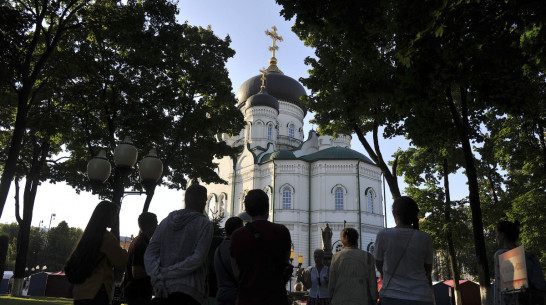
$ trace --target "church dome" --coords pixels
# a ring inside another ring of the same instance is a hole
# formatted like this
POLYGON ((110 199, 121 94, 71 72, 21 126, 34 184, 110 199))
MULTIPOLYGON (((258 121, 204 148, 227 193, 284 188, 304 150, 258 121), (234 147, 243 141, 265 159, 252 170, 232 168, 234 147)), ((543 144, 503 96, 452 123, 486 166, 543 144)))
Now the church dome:
POLYGON ((265 106, 273 108, 277 110, 278 113, 279 109, 279 103, 277 99, 269 94, 268 93, 265 89, 261 89, 258 93, 249 97, 247 101, 248 107, 263 106, 265 106))
POLYGON ((296 158, 293 152, 288 150, 279 150, 272 153, 267 154, 262 157, 261 162, 265 162, 270 161, 276 159, 289 160, 296 159, 296 158))
POLYGON ((307 155, 303 156, 300 158, 309 162, 313 162, 319 160, 359 160, 374 165, 373 161, 364 155, 356 151, 349 148, 343 147, 332 147, 307 155))
MULTIPOLYGON (((287 101, 298 106, 303 109, 304 113, 306 111, 300 101, 300 97, 305 96, 306 92, 303 86, 296 80, 279 72, 269 72, 267 75, 266 86, 268 94, 279 100, 287 101)), ((261 86, 261 79, 262 75, 257 75, 250 78, 242 84, 237 93, 237 98, 239 102, 239 107, 243 107, 248 98, 260 92, 261 86)))

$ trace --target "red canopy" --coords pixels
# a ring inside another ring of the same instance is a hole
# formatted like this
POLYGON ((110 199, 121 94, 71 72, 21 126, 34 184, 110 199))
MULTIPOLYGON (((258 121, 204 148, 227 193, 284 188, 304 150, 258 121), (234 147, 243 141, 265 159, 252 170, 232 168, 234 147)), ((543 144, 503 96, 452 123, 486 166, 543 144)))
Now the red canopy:
MULTIPOLYGON (((443 282, 445 284, 451 287, 454 287, 454 280, 447 280, 443 282)), ((468 280, 459 280, 459 285, 463 284, 464 283, 468 282, 468 280)))

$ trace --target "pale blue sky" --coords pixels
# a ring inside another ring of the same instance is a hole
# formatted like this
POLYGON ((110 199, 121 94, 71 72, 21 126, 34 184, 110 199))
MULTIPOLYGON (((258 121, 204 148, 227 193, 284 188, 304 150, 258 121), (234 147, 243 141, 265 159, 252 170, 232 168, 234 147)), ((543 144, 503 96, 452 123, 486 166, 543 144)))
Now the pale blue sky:
MULTIPOLYGON (((287 75, 295 79, 306 77, 308 68, 303 62, 306 56, 313 56, 313 50, 305 46, 290 29, 293 22, 283 20, 279 13, 281 9, 273 0, 199 0, 181 0, 179 4, 180 10, 179 21, 187 20, 189 24, 205 27, 210 25, 218 37, 229 35, 232 41, 231 48, 236 51, 235 56, 228 61, 227 66, 235 93, 245 80, 257 74, 262 67, 267 67, 271 53, 268 49, 272 40, 263 32, 275 25, 278 33, 285 40, 278 43, 279 49, 276 53, 279 68, 287 75)), ((68 221, 69 226, 85 227, 92 211, 99 200, 97 196, 88 193, 77 195, 73 189, 63 184, 52 185, 45 183, 38 189, 32 225, 37 227, 43 219, 43 226, 48 227, 53 212, 56 216, 51 223, 52 228, 62 220, 68 221)), ((146 196, 129 196, 122 201, 120 232, 124 237, 138 234, 137 218, 142 208, 146 196)), ((158 187, 149 210, 157 214, 160 221, 171 211, 181 208, 182 192, 158 187)), ((406 148, 409 142, 400 137, 395 139, 381 141, 383 155, 389 161, 391 156, 399 147, 406 148)), ((458 199, 467 195, 466 179, 461 175, 451 179, 452 199, 458 199)), ((14 210, 13 185, 0 221, 2 223, 15 222, 14 210)), ((387 201, 388 227, 395 225, 390 210, 392 200, 387 188, 387 201)), ((352 148, 368 155, 355 136, 352 142, 352 148)), ((305 135, 311 127, 308 123, 313 114, 308 114, 306 118, 305 135)), ((140 151, 139 160, 144 152, 140 151)))

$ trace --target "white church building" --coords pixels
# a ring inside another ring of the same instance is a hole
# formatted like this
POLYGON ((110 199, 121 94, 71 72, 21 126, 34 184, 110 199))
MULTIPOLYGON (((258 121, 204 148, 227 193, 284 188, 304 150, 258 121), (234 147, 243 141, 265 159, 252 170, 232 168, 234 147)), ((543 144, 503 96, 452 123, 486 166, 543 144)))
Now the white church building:
POLYGON ((360 235, 359 246, 367 250, 375 241, 376 235, 384 226, 383 202, 381 192, 381 171, 369 158, 350 148, 351 136, 320 136, 312 129, 305 138, 303 124, 306 111, 299 99, 307 93, 299 82, 284 74, 277 66, 275 40, 280 37, 274 32, 265 32, 273 38, 273 56, 267 69, 245 81, 237 92, 238 106, 244 116, 246 126, 238 135, 230 136, 223 134, 220 139, 232 147, 239 146, 242 152, 234 158, 228 157, 219 160, 218 175, 228 183, 205 185, 210 195, 207 208, 208 214, 221 213, 226 217, 235 216, 244 211, 243 198, 250 189, 262 189, 268 194, 270 201, 270 221, 284 225, 290 230, 294 252, 303 255, 306 265, 315 264, 312 260, 314 248, 322 248, 321 229, 328 223, 333 232, 332 240, 334 253, 341 248, 340 233, 344 226, 356 228, 360 235))

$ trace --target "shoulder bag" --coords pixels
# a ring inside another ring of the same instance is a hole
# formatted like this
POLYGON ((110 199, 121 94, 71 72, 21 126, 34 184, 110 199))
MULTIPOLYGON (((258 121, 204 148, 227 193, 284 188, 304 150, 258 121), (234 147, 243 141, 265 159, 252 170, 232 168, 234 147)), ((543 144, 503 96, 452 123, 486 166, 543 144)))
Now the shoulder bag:
MULTIPOLYGON (((384 290, 382 286, 381 292, 382 290, 383 294, 385 290, 386 291, 392 279, 395 275, 397 269, 401 260, 405 254, 406 251, 413 236, 415 232, 415 230, 413 230, 410 237, 409 238, 400 257, 397 262, 389 279, 384 288, 384 290)), ((381 305, 381 299, 383 295, 380 292, 379 299, 377 305, 381 305)))

